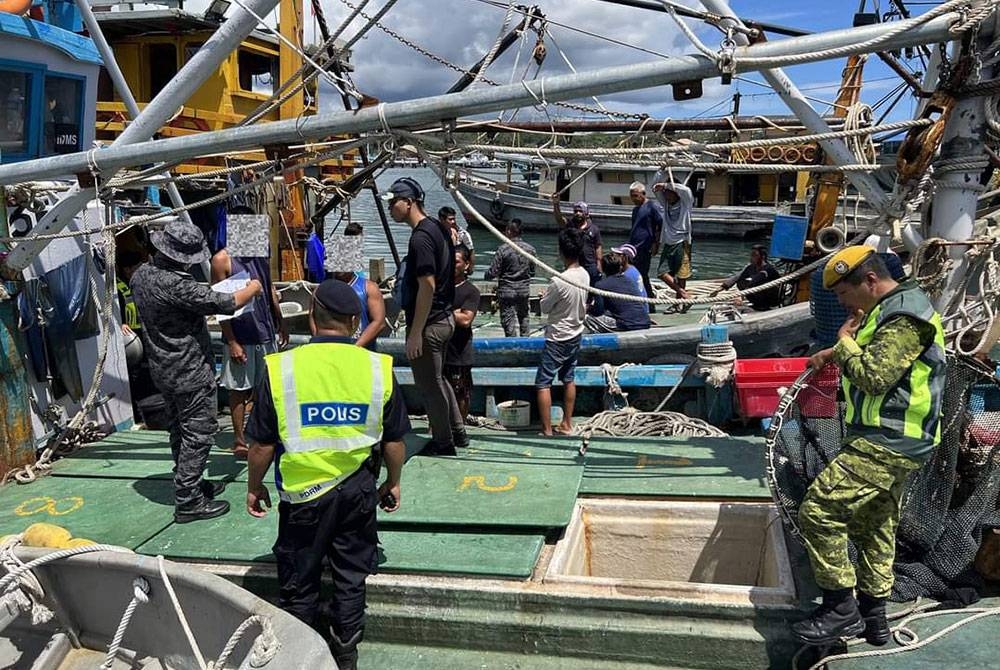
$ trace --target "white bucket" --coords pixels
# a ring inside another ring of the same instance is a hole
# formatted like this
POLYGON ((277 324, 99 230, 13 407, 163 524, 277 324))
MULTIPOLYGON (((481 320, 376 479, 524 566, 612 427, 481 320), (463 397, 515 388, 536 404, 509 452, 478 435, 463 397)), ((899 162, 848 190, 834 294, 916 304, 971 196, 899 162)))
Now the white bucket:
POLYGON ((506 428, 524 428, 528 426, 530 422, 530 406, 529 402, 518 400, 500 402, 497 406, 499 422, 506 428))

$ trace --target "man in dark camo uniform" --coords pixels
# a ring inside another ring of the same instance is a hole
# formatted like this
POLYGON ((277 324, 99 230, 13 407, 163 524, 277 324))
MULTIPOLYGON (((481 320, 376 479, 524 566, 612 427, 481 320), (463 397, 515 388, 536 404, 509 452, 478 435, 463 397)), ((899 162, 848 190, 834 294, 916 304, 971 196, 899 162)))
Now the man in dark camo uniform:
POLYGON ((824 287, 832 289, 851 315, 841 328, 836 345, 814 355, 809 363, 817 370, 832 362, 841 367, 846 409, 847 438, 842 450, 810 486, 797 514, 817 584, 823 591, 823 603, 810 617, 791 626, 796 636, 806 644, 830 644, 841 638, 863 635, 870 644, 882 645, 890 640, 884 605, 892 590, 895 534, 901 496, 908 474, 920 467, 940 441, 940 415, 946 371, 945 347, 941 320, 924 293, 912 282, 896 283, 880 258, 870 247, 856 246, 844 249, 829 260, 823 274, 824 287), (849 537, 859 552, 856 571, 848 556, 849 537))
POLYGON ((132 276, 131 287, 142 324, 142 333, 152 379, 164 398, 170 417, 170 443, 175 466, 175 522, 182 523, 221 516, 229 510, 229 502, 213 499, 224 489, 224 482, 210 482, 203 479, 203 471, 217 431, 217 392, 213 354, 205 317, 211 314, 230 314, 262 292, 260 281, 253 280, 234 294, 219 293, 196 281, 187 271, 190 266, 208 260, 209 254, 202 232, 191 223, 177 219, 150 237, 157 251, 151 262, 142 265, 132 276))

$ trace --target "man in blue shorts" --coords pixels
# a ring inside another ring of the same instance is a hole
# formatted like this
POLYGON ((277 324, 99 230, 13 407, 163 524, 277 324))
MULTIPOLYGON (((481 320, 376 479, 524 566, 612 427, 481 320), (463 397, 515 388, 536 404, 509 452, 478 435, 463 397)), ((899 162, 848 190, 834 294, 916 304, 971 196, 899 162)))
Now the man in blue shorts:
POLYGON ((576 390, 574 378, 587 305, 587 291, 581 287, 589 286, 590 275, 580 264, 584 243, 582 231, 565 227, 559 234, 558 242, 559 252, 566 268, 560 275, 553 277, 550 284, 541 297, 541 309, 547 316, 544 347, 541 363, 536 375, 535 384, 543 435, 551 436, 555 433, 572 434, 572 417, 575 401, 576 390), (554 429, 551 424, 551 385, 557 375, 564 386, 564 409, 562 422, 554 429))

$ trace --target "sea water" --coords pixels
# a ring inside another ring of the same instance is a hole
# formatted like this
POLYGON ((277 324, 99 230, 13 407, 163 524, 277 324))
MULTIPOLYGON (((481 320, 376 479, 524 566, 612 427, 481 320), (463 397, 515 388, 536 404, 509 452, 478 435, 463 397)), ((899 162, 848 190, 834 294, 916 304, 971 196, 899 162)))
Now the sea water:
MULTIPOLYGON (((749 261, 750 246, 755 242, 741 239, 696 239, 692 248, 694 279, 709 279, 725 277, 739 272, 749 261)), ((364 225, 365 236, 364 247, 366 259, 381 258, 385 260, 387 274, 393 274, 395 270, 391 252, 370 192, 365 191, 350 204, 351 219, 364 225)), ((415 179, 425 188, 427 213, 433 217, 441 207, 448 206, 460 211, 452 195, 444 189, 434 172, 428 168, 394 168, 385 171, 377 180, 379 190, 385 192, 395 179, 406 175, 415 179)), ((470 230, 475 246, 475 267, 473 277, 480 280, 495 251, 502 243, 483 227, 474 225, 470 230)), ((561 268, 557 255, 557 236, 554 225, 553 233, 528 232, 523 235, 524 239, 534 246, 539 258, 554 267, 561 268)), ((400 256, 405 255, 410 229, 406 224, 396 223, 389 220, 390 228, 400 256)), ((627 240, 626 235, 603 235, 603 247, 606 252, 627 240)), ((327 220, 329 225, 335 224, 340 215, 331 215, 327 220)), ((464 225, 463 216, 459 214, 459 225, 464 225)), ((538 278, 543 278, 545 274, 538 272, 538 278)), ((656 262, 655 258, 652 265, 655 272, 656 262)))

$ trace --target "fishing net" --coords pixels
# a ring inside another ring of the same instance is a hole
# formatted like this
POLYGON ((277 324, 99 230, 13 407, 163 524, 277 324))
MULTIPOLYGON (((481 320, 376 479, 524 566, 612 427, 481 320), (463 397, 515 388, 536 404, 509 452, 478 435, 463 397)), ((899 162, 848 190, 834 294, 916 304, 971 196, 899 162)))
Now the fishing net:
MULTIPOLYGON (((943 405, 942 441, 931 457, 908 481, 897 535, 896 577, 892 600, 905 601, 919 596, 952 597, 953 589, 982 586, 973 566, 985 529, 1000 527, 998 500, 1000 492, 1000 384, 990 368, 970 357, 950 358, 943 405)), ((768 477, 772 492, 790 534, 799 538, 797 511, 810 483, 838 452, 845 438, 844 403, 837 400, 827 381, 806 372, 783 395, 768 432, 768 477)), ((849 553, 854 561, 857 553, 852 546, 849 553)))

